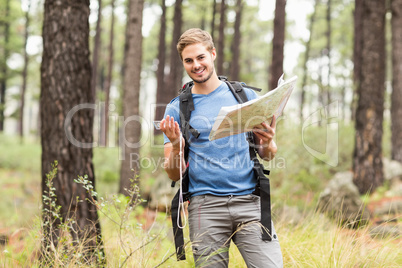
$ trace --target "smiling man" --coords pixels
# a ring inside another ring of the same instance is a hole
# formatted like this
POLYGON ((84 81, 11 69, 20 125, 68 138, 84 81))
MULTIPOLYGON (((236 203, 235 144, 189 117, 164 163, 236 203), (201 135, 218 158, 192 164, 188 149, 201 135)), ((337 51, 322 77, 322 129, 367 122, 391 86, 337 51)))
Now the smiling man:
MULTIPOLYGON (((215 71, 214 64, 216 57, 216 51, 211 37, 209 33, 200 29, 190 29, 183 33, 178 42, 177 48, 186 72, 192 80, 191 96, 194 106, 189 123, 200 135, 187 137, 188 147, 188 164, 179 154, 184 151, 185 143, 180 126, 180 97, 173 99, 167 107, 164 118, 161 122, 161 129, 164 134, 165 170, 171 180, 176 181, 180 179, 180 171, 188 170, 188 191, 190 196, 188 209, 190 234, 195 262, 197 267, 228 267, 229 259, 229 248, 231 240, 236 244, 248 267, 282 267, 282 255, 276 232, 272 225, 271 240, 267 241, 262 239, 260 197, 252 193, 256 187, 257 180, 253 170, 254 164, 250 157, 249 146, 245 133, 234 135, 209 142, 208 136, 221 107, 238 104, 237 99, 227 85, 219 79, 215 71)), ((253 132, 256 151, 261 158, 268 161, 274 158, 277 148, 273 138, 275 134, 275 118, 270 124, 263 123, 255 128, 253 132)), ((254 91, 244 87, 248 100, 258 97, 254 91)))

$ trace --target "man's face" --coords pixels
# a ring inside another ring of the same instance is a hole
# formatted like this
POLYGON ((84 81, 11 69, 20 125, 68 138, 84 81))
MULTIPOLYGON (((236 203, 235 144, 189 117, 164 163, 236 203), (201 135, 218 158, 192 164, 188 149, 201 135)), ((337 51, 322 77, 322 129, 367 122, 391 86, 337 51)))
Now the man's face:
POLYGON ((210 53, 202 43, 198 43, 192 45, 186 46, 182 52, 183 65, 187 73, 194 82, 199 83, 203 83, 209 80, 214 72, 214 61, 216 57, 215 48, 210 53))

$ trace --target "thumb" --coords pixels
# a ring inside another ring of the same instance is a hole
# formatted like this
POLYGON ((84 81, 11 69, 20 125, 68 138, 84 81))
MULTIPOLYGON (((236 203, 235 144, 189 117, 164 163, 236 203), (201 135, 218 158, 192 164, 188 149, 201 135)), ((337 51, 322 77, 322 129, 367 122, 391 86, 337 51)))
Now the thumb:
POLYGON ((276 117, 275 114, 272 118, 272 120, 270 126, 275 129, 276 127, 276 117))

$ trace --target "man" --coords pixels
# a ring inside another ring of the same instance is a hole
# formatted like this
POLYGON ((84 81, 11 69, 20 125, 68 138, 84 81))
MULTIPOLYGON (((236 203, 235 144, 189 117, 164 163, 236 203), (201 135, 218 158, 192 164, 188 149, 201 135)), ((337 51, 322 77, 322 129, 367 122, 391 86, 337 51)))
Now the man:
MULTIPOLYGON (((209 133, 221 107, 239 104, 225 82, 219 80, 214 67, 216 52, 211 36, 205 31, 198 29, 190 29, 183 33, 178 42, 177 48, 186 72, 193 81, 192 94, 195 110, 191 112, 190 125, 201 133, 198 138, 191 136, 189 140, 189 158, 188 156, 190 202, 188 207, 190 235, 192 243, 194 259, 197 267, 228 267, 229 255, 228 251, 231 240, 236 244, 248 267, 282 267, 282 256, 279 243, 274 228, 272 234, 272 241, 262 241, 261 236, 261 227, 259 223, 261 217, 259 197, 252 194, 256 185, 256 181, 253 171, 253 164, 249 154, 249 146, 244 133, 227 137, 212 141, 208 139, 209 133)), ((165 159, 164 167, 170 179, 177 181, 180 177, 180 170, 186 170, 186 164, 180 154, 183 150, 185 142, 181 134, 179 111, 179 98, 175 97, 166 108, 165 117, 161 122, 161 129, 164 133, 165 143, 164 147, 165 159)), ((258 155, 263 159, 268 161, 274 158, 277 148, 273 139, 275 132, 275 117, 270 124, 264 123, 254 128, 253 132, 258 155)), ((245 88, 248 100, 258 97, 252 90, 245 88)))

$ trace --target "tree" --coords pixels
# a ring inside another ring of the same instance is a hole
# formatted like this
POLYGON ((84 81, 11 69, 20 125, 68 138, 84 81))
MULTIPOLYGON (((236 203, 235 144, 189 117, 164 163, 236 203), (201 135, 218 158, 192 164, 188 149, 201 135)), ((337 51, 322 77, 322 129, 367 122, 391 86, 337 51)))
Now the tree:
POLYGON ((391 156, 393 160, 396 160, 402 163, 402 90, 402 0, 392 0, 391 3, 392 20, 391 18, 392 44, 392 85, 391 108, 391 135, 392 147, 391 156))
POLYGON ((361 65, 361 57, 360 55, 362 46, 362 42, 363 42, 361 29, 363 28, 362 24, 363 14, 362 16, 363 8, 363 0, 355 0, 354 19, 354 32, 353 55, 353 63, 354 65, 353 72, 354 88, 351 109, 351 118, 354 122, 356 116, 355 113, 356 113, 357 99, 358 98, 357 93, 357 88, 360 83, 361 65))
POLYGON ((24 116, 25 96, 27 84, 27 80, 28 72, 27 74, 29 58, 27 51, 27 43, 28 39, 29 31, 28 31, 30 23, 30 16, 29 12, 30 12, 31 1, 29 1, 27 10, 25 14, 25 20, 24 41, 24 50, 23 52, 24 64, 22 72, 22 79, 23 79, 21 87, 20 106, 20 110, 18 126, 19 134, 22 140, 24 133, 23 124, 24 120, 24 116))
MULTIPOLYGON (((157 75, 156 73, 157 78, 156 105, 155 116, 155 120, 161 120, 163 117, 166 105, 175 96, 173 90, 167 90, 173 94, 167 94, 164 92, 165 86, 164 88, 165 82, 165 69, 166 55, 165 50, 166 42, 165 38, 166 34, 166 5, 165 0, 161 0, 162 14, 160 20, 159 40, 158 51, 158 60, 157 75)), ((156 129, 154 129, 154 134, 159 134, 156 129)))
POLYGON ((107 74, 105 82, 105 105, 103 119, 101 125, 101 144, 106 147, 108 142, 109 122, 109 114, 110 92, 112 78, 112 74, 114 61, 114 32, 115 16, 114 12, 115 6, 115 0, 111 0, 111 23, 110 28, 108 56, 107 70, 107 74))
POLYGON ((332 33, 331 28, 331 1, 333 0, 327 0, 327 10, 326 14, 327 26, 326 39, 327 37, 327 44, 325 52, 326 52, 328 60, 328 64, 327 83, 327 87, 326 91, 327 95, 327 107, 329 110, 329 105, 331 102, 331 87, 330 83, 331 77, 331 37, 332 33))
POLYGON ((99 54, 101 43, 101 35, 102 29, 101 31, 102 11, 102 0, 98 0, 98 9, 96 27, 96 31, 94 40, 94 44, 92 63, 92 72, 91 89, 93 92, 94 96, 96 96, 96 87, 98 68, 99 54))
POLYGON ((178 56, 176 45, 182 33, 182 0, 176 0, 174 7, 174 17, 173 21, 174 25, 171 45, 170 52, 170 71, 168 79, 168 87, 169 87, 166 91, 167 96, 166 97, 169 101, 175 97, 182 83, 183 73, 183 68, 179 54, 178 56))
POLYGON ((4 23, 4 40, 3 55, 3 59, 1 63, 1 67, 0 84, 0 131, 4 131, 4 124, 5 116, 4 118, 5 102, 5 97, 7 85, 8 71, 7 60, 9 57, 10 51, 9 46, 10 46, 9 42, 10 38, 10 0, 6 0, 5 14, 4 23))
POLYGON ((271 91, 277 87, 277 82, 280 77, 283 73, 284 48, 285 35, 286 15, 285 9, 286 7, 286 0, 276 0, 275 16, 274 21, 274 33, 272 41, 272 61, 270 70, 269 88, 271 91))
POLYGON ((141 123, 139 119, 139 102, 142 55, 142 17, 144 0, 130 0, 128 3, 128 8, 127 23, 125 35, 126 35, 124 55, 123 100, 123 115, 125 119, 122 132, 124 144, 120 144, 123 150, 123 158, 121 166, 119 192, 128 196, 131 185, 131 179, 135 179, 139 171, 139 153, 141 133, 141 123))
POLYGON ((306 50, 304 54, 303 65, 303 73, 301 89, 300 110, 300 121, 303 122, 304 118, 303 113, 305 97, 305 87, 307 83, 307 78, 308 70, 307 65, 310 55, 311 44, 313 36, 313 27, 315 23, 316 14, 317 14, 318 5, 320 0, 315 0, 314 10, 313 13, 310 18, 309 29, 310 35, 309 33, 309 38, 306 42, 305 44, 306 50))
POLYGON ((224 45, 225 35, 226 17, 225 12, 226 14, 226 7, 225 0, 221 0, 220 11, 220 15, 219 34, 217 48, 217 74, 219 75, 223 75, 224 73, 223 67, 224 59, 224 45))
POLYGON ((234 35, 232 43, 232 57, 231 72, 230 79, 232 80, 239 81, 240 79, 240 53, 241 33, 240 28, 241 22, 241 18, 243 6, 242 0, 237 0, 236 9, 236 18, 234 26, 234 35))
POLYGON ((365 193, 370 192, 383 183, 384 179, 383 173, 382 152, 382 139, 383 131, 382 127, 383 121, 385 81, 385 23, 386 3, 382 0, 365 0, 362 6, 362 28, 360 29, 363 41, 359 58, 361 65, 361 72, 359 75, 359 83, 357 86, 359 100, 356 112, 356 116, 355 129, 356 129, 353 165, 353 181, 358 188, 360 193, 365 193))
POLYGON ((217 5, 216 0, 213 0, 213 10, 212 14, 211 27, 211 37, 212 37, 214 41, 215 39, 214 40, 215 31, 215 25, 216 11, 216 7, 217 5))
POLYGON ((94 98, 90 87, 91 75, 91 67, 89 57, 89 0, 52 1, 46 0, 44 6, 43 37, 43 52, 41 68, 41 83, 40 106, 42 158, 42 194, 47 195, 51 190, 47 183, 47 176, 51 171, 53 161, 58 160, 58 172, 53 181, 54 190, 57 197, 56 203, 60 208, 60 218, 55 221, 46 222, 48 218, 46 211, 50 208, 48 203, 44 202, 43 206, 44 236, 43 245, 44 251, 51 245, 57 246, 60 233, 60 223, 67 223, 70 227, 70 232, 74 245, 80 244, 85 246, 89 255, 94 254, 95 250, 102 244, 100 224, 98 218, 96 206, 88 200, 92 197, 83 187, 74 182, 78 175, 87 176, 87 180, 95 187, 94 169, 92 160, 93 152, 92 148, 93 136, 92 132, 94 112, 93 108, 94 98))

